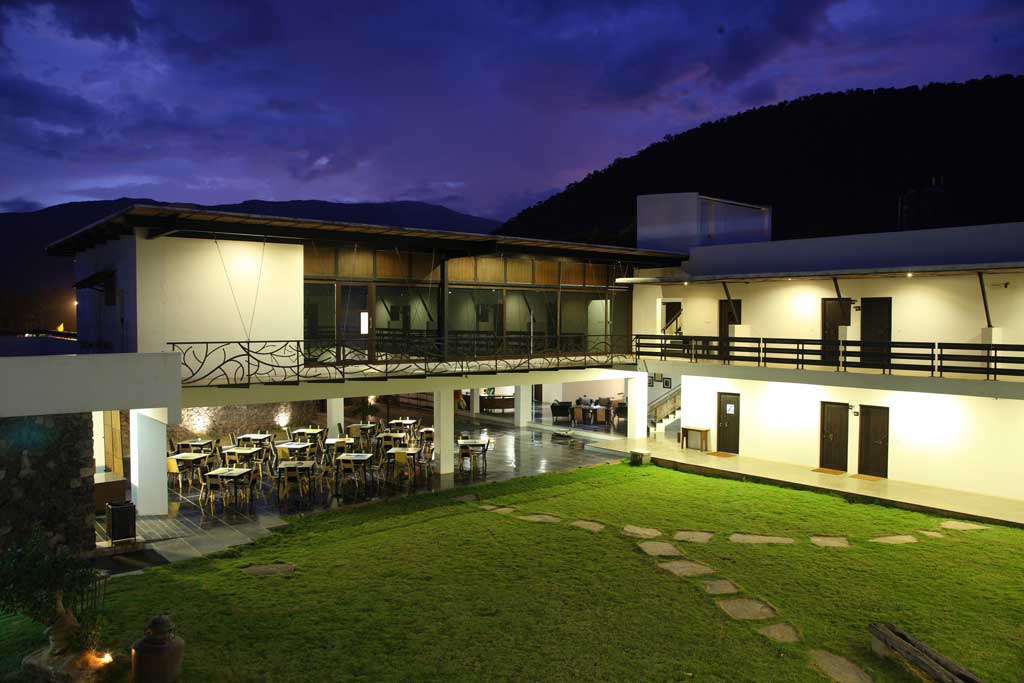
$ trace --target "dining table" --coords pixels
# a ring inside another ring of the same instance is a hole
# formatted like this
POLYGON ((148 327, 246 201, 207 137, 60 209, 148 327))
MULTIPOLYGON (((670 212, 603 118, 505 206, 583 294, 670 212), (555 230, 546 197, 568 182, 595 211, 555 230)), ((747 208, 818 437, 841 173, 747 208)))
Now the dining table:
POLYGON ((208 448, 212 447, 213 439, 205 438, 196 438, 176 443, 179 449, 183 446, 190 448, 208 448))
POLYGON ((413 470, 413 475, 416 476, 418 471, 418 464, 415 456, 422 450, 418 447, 411 447, 398 446, 390 448, 386 451, 386 455, 393 461, 395 454, 405 454, 408 458, 413 470))
POLYGON ((276 488, 279 496, 282 481, 286 473, 290 470, 294 471, 299 478, 306 477, 309 483, 308 491, 312 492, 312 476, 316 463, 314 460, 286 460, 278 462, 276 477, 276 488))
POLYGON ((339 496, 339 483, 340 467, 342 463, 349 462, 359 469, 363 480, 363 489, 366 490, 368 479, 368 467, 373 458, 373 454, 367 453, 340 453, 335 456, 335 461, 336 465, 334 473, 334 491, 336 496, 339 496))
MULTIPOLYGON (((253 470, 247 467, 221 467, 210 471, 207 476, 215 476, 223 481, 226 480, 231 481, 234 492, 235 504, 237 509, 238 503, 238 487, 241 480, 245 477, 250 476, 247 485, 252 486, 251 474, 253 470)), ((252 504, 252 498, 250 495, 250 507, 252 504)))
POLYGON ((230 454, 237 455, 240 459, 250 463, 254 455, 263 451, 264 450, 263 446, 242 446, 234 445, 222 450, 223 454, 227 455, 230 454))
POLYGON ((318 436, 326 431, 324 428, 299 428, 291 431, 293 435, 300 434, 298 435, 318 436))
POLYGON ((168 456, 177 461, 179 468, 186 470, 190 476, 200 470, 205 465, 207 460, 211 455, 211 453, 179 453, 168 456))
POLYGON ((272 436, 270 433, 260 433, 257 432, 253 433, 249 433, 243 434, 237 437, 239 441, 246 440, 257 442, 265 442, 270 440, 272 436))

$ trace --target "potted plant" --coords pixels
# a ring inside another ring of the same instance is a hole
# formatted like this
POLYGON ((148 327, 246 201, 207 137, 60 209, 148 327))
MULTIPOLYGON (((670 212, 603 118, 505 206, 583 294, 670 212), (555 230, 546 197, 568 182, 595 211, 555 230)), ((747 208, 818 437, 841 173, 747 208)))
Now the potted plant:
POLYGON ((52 547, 37 528, 29 537, 6 548, 0 555, 0 612, 17 613, 45 625, 49 646, 31 656, 47 666, 60 660, 73 661, 85 647, 88 629, 84 630, 63 600, 69 596, 83 592, 96 580, 96 573, 86 561, 62 547, 52 547))

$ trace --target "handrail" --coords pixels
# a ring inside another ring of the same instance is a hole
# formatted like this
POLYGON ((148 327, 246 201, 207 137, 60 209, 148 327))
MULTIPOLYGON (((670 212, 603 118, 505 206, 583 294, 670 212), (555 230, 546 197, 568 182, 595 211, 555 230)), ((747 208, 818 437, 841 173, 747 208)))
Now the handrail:
POLYGON ((1024 377, 1024 344, 998 344, 904 341, 837 340, 771 337, 734 337, 662 335, 636 335, 634 341, 638 360, 648 358, 694 362, 711 361, 724 363, 747 362, 762 367, 781 365, 801 369, 809 367, 831 368, 839 372, 851 370, 876 370, 889 375, 894 371, 918 372, 942 376, 946 374, 984 375, 986 379, 996 380, 1002 377, 1024 377))

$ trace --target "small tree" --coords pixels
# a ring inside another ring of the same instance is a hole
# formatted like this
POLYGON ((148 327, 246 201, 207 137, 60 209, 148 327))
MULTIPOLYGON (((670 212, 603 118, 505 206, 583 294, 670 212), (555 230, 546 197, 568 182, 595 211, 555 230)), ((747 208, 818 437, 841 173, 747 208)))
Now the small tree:
POLYGON ((95 578, 95 572, 85 561, 64 548, 52 548, 37 527, 28 538, 9 547, 0 554, 0 611, 20 614, 47 626, 51 655, 63 654, 79 635, 81 629, 75 617, 64 605, 64 596, 81 592, 87 588, 95 578))

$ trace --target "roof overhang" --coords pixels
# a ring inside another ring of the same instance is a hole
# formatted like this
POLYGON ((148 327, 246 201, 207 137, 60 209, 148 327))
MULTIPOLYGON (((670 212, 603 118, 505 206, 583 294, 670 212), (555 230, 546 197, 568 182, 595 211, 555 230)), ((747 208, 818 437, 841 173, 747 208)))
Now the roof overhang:
POLYGON ((1007 263, 934 265, 909 268, 878 268, 804 272, 806 271, 790 272, 745 273, 703 275, 674 274, 670 276, 624 277, 615 279, 617 284, 670 284, 769 281, 804 279, 859 278, 929 275, 952 275, 1024 272, 1024 262, 1005 262, 1007 263))

